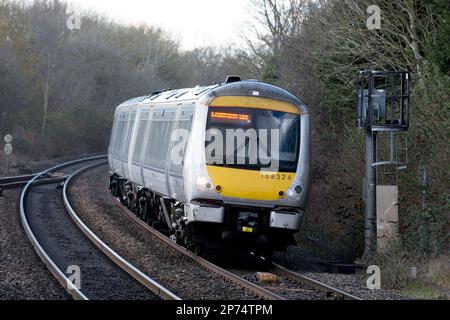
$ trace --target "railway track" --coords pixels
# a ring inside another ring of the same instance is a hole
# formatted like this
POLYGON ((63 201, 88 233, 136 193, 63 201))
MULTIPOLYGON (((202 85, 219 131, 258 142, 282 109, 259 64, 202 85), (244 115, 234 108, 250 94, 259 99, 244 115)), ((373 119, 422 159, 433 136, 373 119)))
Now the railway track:
POLYGON ((293 282, 304 284, 309 286, 313 288, 326 294, 327 298, 330 298, 342 300, 363 300, 360 298, 326 284, 293 271, 275 263, 272 263, 272 268, 273 272, 286 278, 293 282))
POLYGON ((177 296, 142 274, 104 244, 85 226, 77 222, 77 215, 70 206, 66 192, 67 188, 61 188, 61 181, 69 177, 67 183, 77 174, 88 169, 105 163, 105 157, 101 156, 74 161, 59 165, 39 174, 33 176, 27 183, 21 194, 20 203, 20 216, 22 224, 28 237, 39 256, 60 283, 74 299, 86 300, 93 299, 144 299, 148 300, 167 299, 179 299, 177 296), (44 182, 40 178, 58 170, 63 172, 59 178, 44 182), (80 280, 77 286, 73 284, 72 278, 77 279, 78 275, 80 280))
POLYGON ((256 278, 255 274, 260 270, 254 268, 246 269, 234 267, 224 267, 232 272, 237 274, 251 282, 257 283, 264 288, 279 295, 288 300, 362 300, 357 297, 321 282, 314 280, 296 272, 292 271, 277 264, 273 263, 266 269, 263 271, 276 275, 277 279, 273 281, 259 282, 256 278))
POLYGON ((277 285, 268 285, 262 286, 256 283, 253 276, 257 270, 240 270, 223 268, 197 255, 183 247, 175 243, 166 236, 150 226, 135 215, 115 198, 111 194, 111 198, 124 214, 146 231, 155 236, 174 250, 188 257, 203 268, 220 276, 246 289, 262 299, 275 300, 302 299, 318 299, 361 300, 361 299, 338 289, 287 269, 277 264, 272 264, 271 271, 279 276, 282 281, 277 285))

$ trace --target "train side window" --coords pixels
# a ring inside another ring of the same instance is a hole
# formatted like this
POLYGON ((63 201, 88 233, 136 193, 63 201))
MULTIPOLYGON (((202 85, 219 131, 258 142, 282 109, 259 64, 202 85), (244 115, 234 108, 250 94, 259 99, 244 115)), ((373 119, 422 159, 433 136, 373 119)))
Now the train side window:
POLYGON ((118 127, 115 138, 114 139, 114 148, 113 146, 114 154, 119 156, 121 144, 123 136, 123 134, 126 122, 125 123, 126 116, 123 112, 119 114, 118 127))
POLYGON ((171 111, 166 113, 166 120, 167 130, 165 135, 164 138, 165 143, 163 151, 161 155, 162 157, 163 162, 163 166, 165 167, 169 150, 172 134, 175 129, 175 120, 176 111, 171 111))
POLYGON ((111 136, 109 146, 108 152, 110 153, 114 153, 114 149, 113 148, 115 140, 114 142, 114 140, 117 133, 118 125, 118 116, 117 113, 114 117, 113 124, 111 132, 111 136))
POLYGON ((156 161, 156 153, 158 146, 160 143, 160 132, 162 111, 153 111, 153 116, 150 122, 150 130, 144 158, 144 165, 150 166, 154 166, 156 161))
POLYGON ((164 121, 162 119, 158 121, 158 123, 157 130, 155 134, 155 140, 153 141, 154 149, 153 155, 155 167, 160 167, 159 162, 161 159, 160 154, 162 147, 164 143, 163 139, 164 135, 165 125, 164 121))
MULTIPOLYGON (((177 129, 191 131, 191 128, 193 119, 194 109, 186 109, 188 110, 183 110, 180 114, 178 125, 177 129)), ((183 164, 181 163, 171 163, 171 171, 176 174, 182 174, 183 164)), ((187 141, 185 141, 186 143, 181 150, 179 155, 183 160, 185 154, 187 141)), ((173 137, 176 139, 175 143, 179 143, 181 142, 180 137, 173 137)), ((169 154, 169 161, 171 161, 171 154, 169 154)))
POLYGON ((149 112, 145 111, 140 116, 139 125, 135 142, 134 147, 134 149, 132 161, 137 164, 140 163, 140 158, 145 136, 144 136, 148 126, 149 122, 149 112))
POLYGON ((171 136, 175 126, 175 120, 176 110, 162 110, 155 111, 151 122, 151 126, 149 132, 149 136, 146 148, 144 160, 144 165, 156 168, 157 169, 164 170, 167 163, 167 158, 169 150, 171 136))
POLYGON ((132 111, 134 112, 129 113, 128 122, 127 120, 128 125, 127 126, 126 135, 124 135, 123 145, 122 146, 121 153, 122 157, 126 158, 129 149, 129 145, 132 131, 133 129, 136 116, 136 111, 132 111))
POLYGON ((158 159, 159 161, 159 167, 160 169, 164 169, 166 164, 168 152, 170 144, 170 140, 174 126, 175 121, 173 112, 167 112, 164 121, 164 130, 161 132, 163 133, 161 139, 162 143, 159 149, 158 159))
POLYGON ((192 126, 193 121, 194 113, 192 110, 189 115, 189 118, 187 122, 187 129, 190 133, 191 132, 192 126))
POLYGON ((115 125, 116 127, 113 134, 111 144, 111 153, 114 154, 115 154, 117 138, 118 133, 120 126, 120 114, 118 114, 116 119, 115 120, 115 125))
POLYGON ((124 145, 128 128, 128 123, 129 113, 125 112, 123 114, 124 119, 123 122, 123 127, 120 136, 118 137, 117 154, 120 156, 122 154, 124 147, 124 145))
POLYGON ((158 138, 154 141, 155 151, 154 157, 155 161, 154 165, 155 167, 160 169, 163 167, 161 163, 162 161, 162 153, 164 148, 164 144, 165 144, 164 138, 166 131, 167 125, 166 121, 162 120, 159 123, 159 127, 157 132, 155 136, 158 138))

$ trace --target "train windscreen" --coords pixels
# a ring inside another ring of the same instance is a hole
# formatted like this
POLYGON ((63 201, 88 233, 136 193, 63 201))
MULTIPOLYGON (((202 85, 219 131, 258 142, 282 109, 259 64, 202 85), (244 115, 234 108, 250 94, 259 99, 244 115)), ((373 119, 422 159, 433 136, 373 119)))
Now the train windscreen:
POLYGON ((206 159, 208 165, 250 170, 263 170, 278 172, 295 172, 297 168, 300 145, 300 115, 278 111, 251 108, 213 107, 209 110, 205 145, 206 159))

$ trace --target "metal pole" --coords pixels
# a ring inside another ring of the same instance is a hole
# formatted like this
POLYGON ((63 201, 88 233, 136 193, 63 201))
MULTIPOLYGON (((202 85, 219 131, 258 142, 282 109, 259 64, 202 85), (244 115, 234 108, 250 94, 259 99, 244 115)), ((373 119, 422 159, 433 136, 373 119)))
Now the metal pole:
POLYGON ((9 175, 9 156, 6 156, 6 175, 9 175))
POLYGON ((366 187, 365 216, 364 253, 363 258, 370 259, 376 251, 376 183, 376 168, 373 167, 376 157, 376 134, 370 130, 366 130, 366 135, 366 187))

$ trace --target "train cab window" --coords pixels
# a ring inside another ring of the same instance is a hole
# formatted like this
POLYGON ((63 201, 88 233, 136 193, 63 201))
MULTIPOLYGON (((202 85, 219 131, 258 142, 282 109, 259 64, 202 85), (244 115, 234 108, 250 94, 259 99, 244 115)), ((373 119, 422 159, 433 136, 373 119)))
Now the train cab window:
POLYGON ((247 108, 213 107, 209 109, 207 128, 207 138, 205 142, 206 161, 208 165, 229 167, 250 170, 258 170, 272 168, 272 164, 276 162, 279 172, 295 172, 297 168, 300 145, 300 116, 296 114, 278 111, 247 108), (222 139, 222 144, 215 143, 216 139, 222 139))

